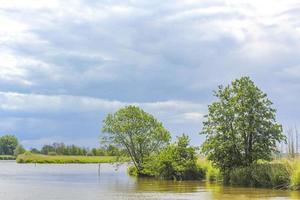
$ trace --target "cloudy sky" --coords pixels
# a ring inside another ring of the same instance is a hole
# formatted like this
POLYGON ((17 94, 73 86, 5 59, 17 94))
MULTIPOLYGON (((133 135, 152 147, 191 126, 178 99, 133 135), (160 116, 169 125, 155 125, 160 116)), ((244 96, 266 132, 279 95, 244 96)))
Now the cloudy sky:
POLYGON ((112 1, 74 0, 70 1, 52 0, 0 0, 0 134, 11 133, 17 135, 26 147, 35 147, 56 141, 62 141, 83 146, 97 146, 102 122, 105 115, 129 104, 136 104, 157 117, 174 136, 184 132, 191 136, 193 144, 200 144, 203 139, 198 135, 207 105, 213 101, 212 91, 220 84, 228 84, 231 80, 246 75, 251 77, 262 90, 268 94, 278 111, 278 120, 286 128, 300 124, 300 1, 286 0, 217 1, 211 0, 120 0, 112 1))

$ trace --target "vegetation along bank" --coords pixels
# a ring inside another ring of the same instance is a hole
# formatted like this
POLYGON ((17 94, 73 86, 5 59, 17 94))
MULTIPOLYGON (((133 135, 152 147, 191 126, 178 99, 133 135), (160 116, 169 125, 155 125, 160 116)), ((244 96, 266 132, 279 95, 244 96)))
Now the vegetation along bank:
POLYGON ((243 77, 233 81, 227 86, 219 86, 214 93, 216 101, 208 106, 208 113, 205 117, 201 133, 207 138, 200 149, 200 154, 207 159, 198 159, 197 148, 190 146, 188 136, 184 135, 178 137, 176 142, 170 143, 170 133, 155 117, 136 106, 127 106, 107 116, 103 122, 102 133, 103 141, 125 151, 134 164, 129 169, 129 174, 137 176, 147 176, 165 179, 182 180, 189 180, 194 179, 201 180, 206 179, 210 181, 221 181, 225 184, 276 188, 281 189, 299 189, 300 181, 300 166, 298 160, 273 160, 277 152, 277 144, 287 141, 281 126, 276 120, 276 110, 266 94, 259 89, 249 77, 243 77))

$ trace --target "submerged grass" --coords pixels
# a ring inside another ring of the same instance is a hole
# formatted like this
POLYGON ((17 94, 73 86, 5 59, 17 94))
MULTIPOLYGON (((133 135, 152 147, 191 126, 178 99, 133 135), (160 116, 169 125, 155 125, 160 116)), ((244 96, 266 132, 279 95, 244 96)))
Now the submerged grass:
POLYGON ((18 156, 16 160, 18 164, 19 163, 32 163, 49 164, 47 163, 55 164, 76 163, 107 163, 122 162, 126 162, 129 160, 126 158, 121 158, 114 156, 59 156, 53 156, 37 154, 23 154, 18 156))

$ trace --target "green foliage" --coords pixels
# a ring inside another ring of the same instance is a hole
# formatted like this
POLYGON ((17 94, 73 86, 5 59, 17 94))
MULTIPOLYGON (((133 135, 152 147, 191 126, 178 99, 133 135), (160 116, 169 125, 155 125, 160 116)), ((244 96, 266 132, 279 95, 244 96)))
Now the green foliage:
POLYGON ((51 145, 44 145, 41 150, 40 152, 45 155, 49 155, 50 152, 55 152, 57 156, 58 155, 86 155, 88 151, 86 148, 75 146, 77 145, 66 145, 63 143, 54 143, 51 145))
POLYGON ((17 158, 15 156, 9 155, 0 155, 0 160, 14 160, 17 158))
POLYGON ((105 149, 101 148, 92 148, 91 153, 92 151, 93 156, 103 156, 107 155, 107 151, 105 149))
POLYGON ((17 155, 25 153, 26 150, 25 149, 21 144, 18 144, 14 151, 14 156, 19 156, 17 155))
POLYGON ((30 151, 31 153, 36 154, 40 154, 41 153, 38 149, 34 148, 33 147, 30 151))
POLYGON ((121 150, 115 146, 111 145, 111 144, 107 146, 99 148, 93 148, 90 150, 87 148, 81 147, 74 145, 66 145, 63 143, 54 143, 51 145, 44 145, 40 151, 36 149, 34 149, 30 150, 34 153, 38 154, 40 153, 46 155, 51 155, 49 154, 56 155, 71 155, 75 156, 78 155, 85 156, 83 155, 94 156, 125 156, 126 153, 125 153, 121 150))
POLYGON ((288 188, 290 184, 290 177, 291 169, 289 165, 285 165, 284 163, 264 163, 260 164, 253 164, 249 166, 237 168, 233 169, 230 173, 229 181, 231 185, 247 186, 264 187, 268 187, 281 189, 284 188, 288 188))
POLYGON ((0 155, 14 155, 14 151, 16 148, 18 144, 18 139, 13 135, 5 135, 1 137, 0 138, 0 155))
POLYGON ((271 160, 271 157, 276 148, 276 143, 285 139, 283 134, 281 125, 277 124, 275 117, 276 110, 272 107, 272 103, 263 92, 256 87, 249 77, 243 77, 234 81, 226 87, 220 86, 214 95, 219 99, 208 107, 208 114, 203 124, 203 129, 202 133, 206 135, 206 140, 202 146, 202 150, 213 163, 220 169, 223 174, 227 174, 232 169, 245 166, 249 166, 260 159, 267 160, 271 160))
POLYGON ((128 174, 132 176, 138 176, 137 169, 135 166, 129 166, 128 169, 128 174))
POLYGON ((150 114, 135 106, 128 106, 119 110, 113 114, 108 114, 103 123, 103 129, 102 127, 103 136, 102 138, 105 143, 111 144, 125 151, 129 155, 138 171, 138 174, 141 174, 143 170, 143 166, 145 161, 152 153, 157 152, 162 148, 169 142, 170 138, 170 133, 165 129, 161 123, 150 114))
POLYGON ((206 159, 198 159, 197 163, 198 167, 202 169, 204 171, 205 177, 207 181, 222 181, 222 176, 220 170, 212 165, 211 161, 209 161, 206 159))
MULTIPOLYGON (((144 162, 142 174, 149 176, 155 176, 164 179, 183 180, 187 180, 200 179, 204 177, 204 171, 197 166, 197 160, 195 148, 189 146, 189 140, 188 136, 184 135, 180 137, 179 136, 177 142, 169 145, 163 149, 158 153, 151 156, 144 162)), ((135 174, 135 170, 131 168, 129 171, 131 174, 135 174)))

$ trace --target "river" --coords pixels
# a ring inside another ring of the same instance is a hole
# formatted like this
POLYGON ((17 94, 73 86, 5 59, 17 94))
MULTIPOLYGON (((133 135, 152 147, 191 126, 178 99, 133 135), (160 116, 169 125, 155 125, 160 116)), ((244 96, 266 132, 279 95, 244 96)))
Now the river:
POLYGON ((126 174, 126 165, 118 166, 118 170, 115 166, 108 164, 101 164, 100 173, 98 177, 98 165, 94 164, 61 164, 57 165, 51 164, 17 164, 12 161, 0 161, 0 200, 144 200, 167 200, 171 199, 186 200, 246 200, 264 199, 273 200, 286 199, 284 200, 295 199, 300 199, 300 192, 294 191, 285 191, 265 189, 244 188, 236 187, 224 187, 217 184, 213 184, 197 181, 186 181, 180 182, 166 181, 162 181, 150 179, 137 179, 126 174))

